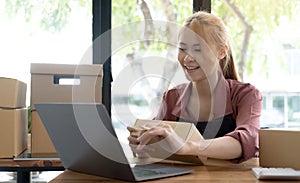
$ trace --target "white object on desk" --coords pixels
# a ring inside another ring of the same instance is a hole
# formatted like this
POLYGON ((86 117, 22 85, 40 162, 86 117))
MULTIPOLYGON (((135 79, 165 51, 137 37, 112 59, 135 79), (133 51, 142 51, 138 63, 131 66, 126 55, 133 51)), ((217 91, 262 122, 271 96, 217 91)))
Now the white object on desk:
POLYGON ((256 168, 252 168, 252 172, 256 177, 258 179, 263 180, 261 179, 272 180, 300 180, 300 171, 297 171, 291 168, 272 168, 258 167, 254 167, 256 168))

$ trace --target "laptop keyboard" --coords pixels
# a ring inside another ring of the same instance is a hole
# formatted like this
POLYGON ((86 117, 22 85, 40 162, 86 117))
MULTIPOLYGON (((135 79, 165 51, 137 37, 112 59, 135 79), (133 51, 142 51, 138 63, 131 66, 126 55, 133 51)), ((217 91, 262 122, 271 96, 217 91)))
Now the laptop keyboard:
POLYGON ((165 174, 166 173, 165 169, 164 171, 162 170, 166 168, 159 167, 159 168, 155 166, 151 165, 144 165, 142 166, 135 166, 133 169, 134 174, 139 177, 152 176, 161 174, 165 174))
POLYGON ((164 172, 157 171, 153 170, 149 170, 141 168, 133 168, 133 171, 136 176, 139 177, 152 176, 160 174, 164 174, 164 172))

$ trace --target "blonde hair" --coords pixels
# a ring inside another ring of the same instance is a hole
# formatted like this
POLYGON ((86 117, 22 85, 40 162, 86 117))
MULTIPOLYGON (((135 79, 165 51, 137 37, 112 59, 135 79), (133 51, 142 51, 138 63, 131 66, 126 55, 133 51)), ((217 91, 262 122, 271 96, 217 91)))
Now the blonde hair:
POLYGON ((227 79, 239 80, 239 79, 235 66, 231 48, 229 42, 229 37, 227 33, 226 27, 222 20, 218 17, 212 14, 202 11, 200 11, 195 13, 186 19, 184 23, 184 26, 191 28, 193 31, 203 38, 206 43, 215 45, 217 50, 219 50, 226 45, 227 47, 228 45, 228 50, 225 57, 220 60, 219 64, 222 70, 224 77, 227 79))

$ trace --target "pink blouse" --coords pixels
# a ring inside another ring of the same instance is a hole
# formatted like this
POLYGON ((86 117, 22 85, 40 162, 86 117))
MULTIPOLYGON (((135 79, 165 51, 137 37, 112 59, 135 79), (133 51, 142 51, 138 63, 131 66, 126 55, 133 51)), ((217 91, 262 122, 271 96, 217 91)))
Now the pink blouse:
MULTIPOLYGON (((225 136, 230 136, 236 139, 241 143, 242 149, 242 156, 233 162, 241 162, 256 156, 258 155, 258 130, 260 126, 260 118, 263 98, 259 90, 249 83, 244 83, 234 80, 226 79, 221 77, 215 89, 213 109, 213 119, 221 118, 231 113, 236 123, 236 127, 233 131, 226 134, 225 136)), ((158 113, 155 119, 164 120, 177 121, 179 118, 193 121, 186 108, 190 95, 191 95, 192 83, 186 83, 177 86, 165 92, 163 96, 163 102, 162 102, 158 113)))

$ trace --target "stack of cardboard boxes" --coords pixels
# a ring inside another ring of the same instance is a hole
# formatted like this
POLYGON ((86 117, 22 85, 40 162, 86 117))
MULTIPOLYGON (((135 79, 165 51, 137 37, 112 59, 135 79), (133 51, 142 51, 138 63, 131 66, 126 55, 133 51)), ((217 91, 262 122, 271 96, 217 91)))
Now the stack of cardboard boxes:
POLYGON ((34 104, 41 103, 62 103, 64 102, 69 103, 73 102, 90 103, 101 103, 102 99, 102 65, 92 64, 94 65, 78 65, 56 64, 43 64, 35 63, 31 65, 31 111, 32 116, 31 127, 31 153, 55 153, 56 151, 36 110, 34 104))
POLYGON ((27 84, 15 79, 0 77, 0 126, 1 124, 0 131, 1 136, 0 145, 0 158, 12 158, 18 155, 24 151, 27 147, 28 131, 28 111, 26 107, 26 92, 27 84))

